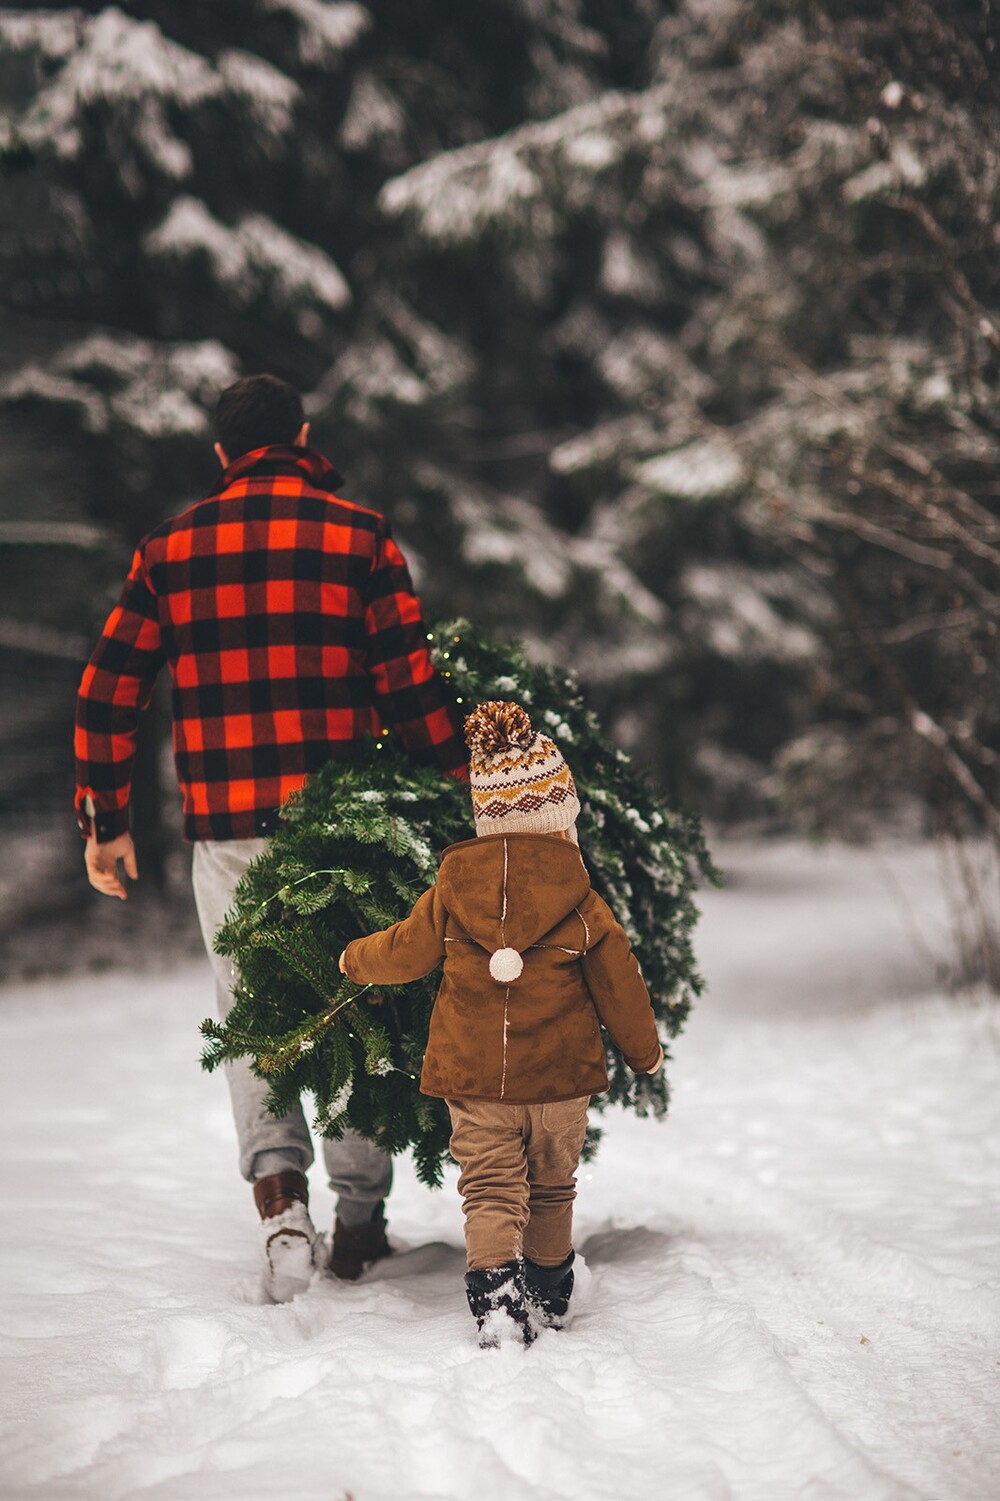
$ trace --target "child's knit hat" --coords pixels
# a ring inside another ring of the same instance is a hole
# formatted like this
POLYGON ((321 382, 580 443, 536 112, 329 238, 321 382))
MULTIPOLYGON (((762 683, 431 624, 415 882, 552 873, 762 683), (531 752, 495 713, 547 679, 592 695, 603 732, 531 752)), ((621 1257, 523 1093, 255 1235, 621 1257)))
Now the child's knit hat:
POLYGON ((551 739, 533 730, 526 710, 515 702, 491 701, 479 705, 465 720, 465 738, 470 750, 471 793, 477 835, 504 833, 544 833, 571 829, 581 809, 573 778, 561 753, 551 739))

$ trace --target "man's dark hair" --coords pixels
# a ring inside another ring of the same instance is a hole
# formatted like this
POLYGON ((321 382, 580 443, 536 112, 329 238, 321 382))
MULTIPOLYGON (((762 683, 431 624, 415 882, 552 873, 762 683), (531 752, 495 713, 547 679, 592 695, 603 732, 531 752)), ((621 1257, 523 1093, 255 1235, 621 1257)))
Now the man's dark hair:
POLYGON ((287 382, 266 373, 243 378, 224 390, 219 398, 214 415, 214 426, 217 440, 231 461, 250 451, 274 444, 293 444, 305 419, 300 395, 287 382))

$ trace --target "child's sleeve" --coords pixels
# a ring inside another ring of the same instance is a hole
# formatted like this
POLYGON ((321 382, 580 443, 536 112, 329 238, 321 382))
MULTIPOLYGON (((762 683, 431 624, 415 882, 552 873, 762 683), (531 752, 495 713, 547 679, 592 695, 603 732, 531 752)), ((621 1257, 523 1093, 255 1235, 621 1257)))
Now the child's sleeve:
POLYGON ((348 944, 342 956, 344 971, 355 983, 400 984, 420 978, 434 969, 442 960, 445 952, 444 933, 447 914, 435 885, 419 898, 409 916, 386 929, 348 944))
POLYGON ((584 909, 587 923, 593 929, 593 938, 581 960, 583 975, 600 1020, 632 1069, 638 1074, 653 1071, 661 1060, 661 1049, 649 995, 625 932, 602 899, 593 894, 584 909))

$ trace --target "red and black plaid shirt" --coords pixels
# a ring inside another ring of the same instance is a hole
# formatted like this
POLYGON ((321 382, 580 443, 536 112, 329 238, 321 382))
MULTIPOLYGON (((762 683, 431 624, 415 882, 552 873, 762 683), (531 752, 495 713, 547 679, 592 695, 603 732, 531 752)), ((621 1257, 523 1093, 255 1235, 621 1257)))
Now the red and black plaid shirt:
POLYGON ((223 491, 163 523, 139 544, 125 587, 82 678, 76 711, 77 811, 82 832, 90 833, 90 808, 98 840, 105 842, 125 831, 137 721, 165 662, 173 678, 174 757, 184 800, 186 839, 224 841, 272 832, 280 805, 332 756, 349 754, 352 744, 390 725, 415 757, 461 775, 467 763, 458 714, 429 658, 424 623, 404 559, 381 514, 333 495, 340 478, 320 454, 301 448, 271 446, 243 455, 225 470, 223 491))

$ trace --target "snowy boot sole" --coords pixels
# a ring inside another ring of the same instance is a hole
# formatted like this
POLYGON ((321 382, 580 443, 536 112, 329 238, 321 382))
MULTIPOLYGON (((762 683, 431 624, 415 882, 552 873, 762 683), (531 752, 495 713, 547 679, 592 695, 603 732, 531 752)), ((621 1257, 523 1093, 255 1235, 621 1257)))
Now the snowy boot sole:
POLYGON ((316 1233, 304 1204, 296 1204, 281 1214, 262 1221, 261 1230, 264 1237, 264 1288, 270 1298, 277 1303, 287 1302, 309 1288, 315 1269, 315 1255, 316 1233))

